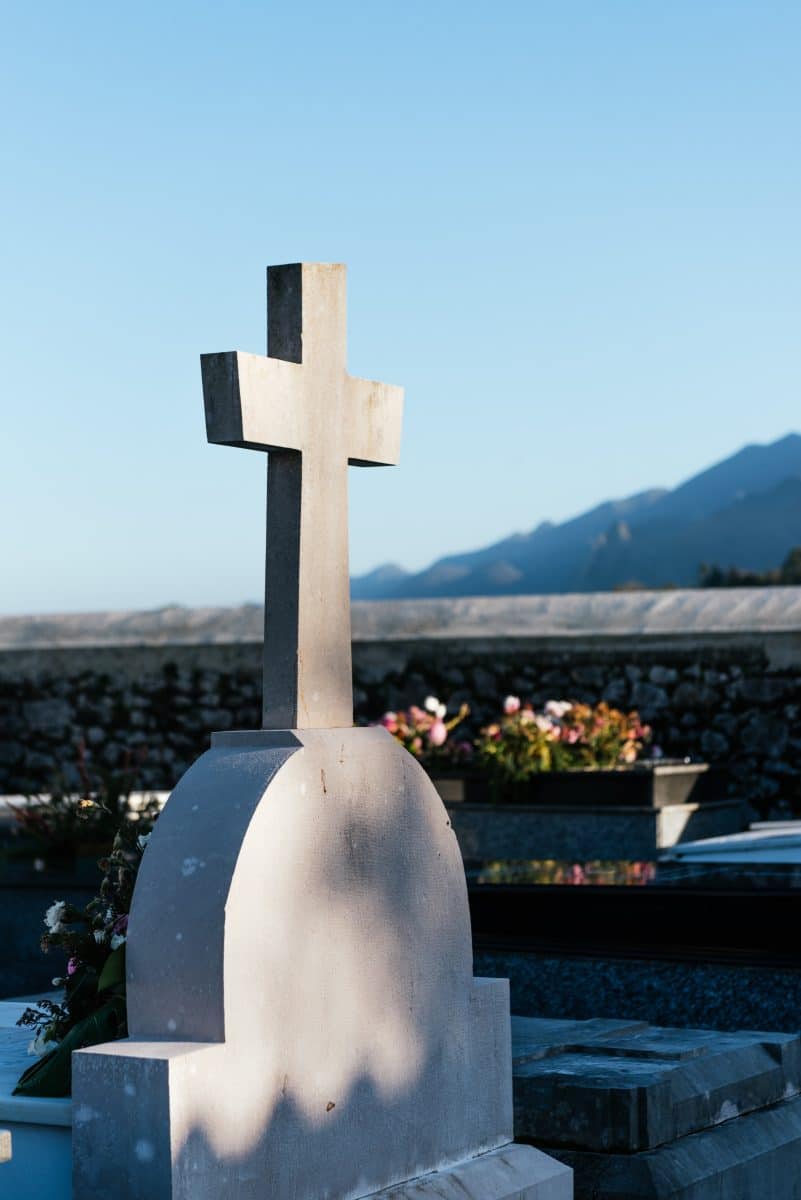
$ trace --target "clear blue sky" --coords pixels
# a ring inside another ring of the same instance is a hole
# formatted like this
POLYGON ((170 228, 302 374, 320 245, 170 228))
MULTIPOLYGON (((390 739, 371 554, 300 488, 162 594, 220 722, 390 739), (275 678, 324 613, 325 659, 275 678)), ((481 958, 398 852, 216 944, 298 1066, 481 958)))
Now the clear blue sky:
POLYGON ((14 4, 4 7, 0 78, 2 424, 0 428, 0 611, 7 613, 239 602, 262 594, 264 460, 260 454, 206 446, 198 362, 201 351, 263 349, 265 264, 300 260, 345 261, 349 268, 350 371, 407 387, 402 467, 351 473, 352 568, 358 573, 389 559, 418 569, 443 552, 465 549, 654 484, 671 485, 750 441, 768 441, 800 427, 801 6, 767 0, 602 0, 500 3, 171 3, 14 4))

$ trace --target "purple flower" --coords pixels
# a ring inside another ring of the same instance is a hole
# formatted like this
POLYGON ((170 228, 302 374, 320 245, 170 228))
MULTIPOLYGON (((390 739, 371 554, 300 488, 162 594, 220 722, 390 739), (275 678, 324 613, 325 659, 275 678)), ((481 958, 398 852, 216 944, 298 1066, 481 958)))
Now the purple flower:
POLYGON ((117 918, 112 927, 112 933, 119 934, 127 934, 129 917, 128 914, 123 914, 117 918))
POLYGON ((80 964, 79 958, 72 957, 68 960, 67 967, 67 976, 70 977, 75 974, 80 964))

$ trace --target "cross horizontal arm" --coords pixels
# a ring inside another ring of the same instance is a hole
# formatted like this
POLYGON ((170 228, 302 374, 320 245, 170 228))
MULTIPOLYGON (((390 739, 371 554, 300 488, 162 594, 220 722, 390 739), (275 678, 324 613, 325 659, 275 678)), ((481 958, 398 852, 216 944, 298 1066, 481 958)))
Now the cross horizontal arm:
POLYGON ((349 376, 347 384, 351 415, 348 448, 348 461, 354 465, 396 465, 399 459, 402 422, 404 388, 392 385, 349 376))
POLYGON ((208 442, 263 450, 278 449, 303 450, 305 426, 302 398, 302 365, 264 356, 234 351, 200 356, 208 442))

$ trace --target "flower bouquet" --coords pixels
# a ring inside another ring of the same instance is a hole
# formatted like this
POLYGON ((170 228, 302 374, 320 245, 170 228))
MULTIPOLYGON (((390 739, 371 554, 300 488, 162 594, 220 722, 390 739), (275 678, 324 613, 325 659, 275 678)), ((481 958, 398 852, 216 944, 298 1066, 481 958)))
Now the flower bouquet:
POLYGON ((650 735, 650 728, 642 723, 637 712, 624 713, 602 702, 594 706, 568 700, 550 700, 540 712, 515 696, 507 696, 499 719, 482 729, 475 743, 476 761, 487 773, 494 798, 514 785, 525 784, 544 773, 621 770, 635 763, 650 735))
POLYGON ((447 706, 434 696, 427 696, 422 707, 413 704, 406 710, 386 712, 378 723, 385 728, 415 757, 421 760, 429 768, 451 769, 470 761, 473 750, 471 741, 451 739, 450 735, 469 715, 469 706, 464 703, 453 717, 447 717, 447 706))
POLYGON ((125 953, 131 900, 139 866, 150 834, 139 833, 136 825, 126 821, 117 832, 110 856, 98 863, 104 874, 99 893, 82 911, 60 900, 48 907, 41 945, 44 952, 62 951, 66 959, 65 976, 53 978, 53 986, 65 990, 62 1001, 42 1000, 24 1012, 17 1024, 29 1028, 34 1035, 28 1051, 38 1056, 37 1061, 21 1075, 14 1093, 29 1096, 65 1096, 71 1093, 71 1054, 75 1050, 126 1036, 125 953))

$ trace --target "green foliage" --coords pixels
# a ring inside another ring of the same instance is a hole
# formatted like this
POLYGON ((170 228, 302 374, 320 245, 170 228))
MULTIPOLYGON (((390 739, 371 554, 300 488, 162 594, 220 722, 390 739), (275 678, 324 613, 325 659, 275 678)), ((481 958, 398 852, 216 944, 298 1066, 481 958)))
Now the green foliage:
POLYGON ((63 1097, 71 1094, 71 1058, 73 1051, 110 1041, 127 1035, 124 995, 118 994, 82 1019, 74 1023, 59 1044, 45 1054, 23 1073, 14 1090, 14 1094, 43 1097, 63 1097))
POLYGON ((158 802, 150 796, 134 811, 131 796, 145 751, 125 751, 119 764, 111 769, 89 761, 84 743, 79 743, 76 766, 79 782, 77 790, 64 770, 57 772, 53 778, 47 795, 27 796, 25 806, 12 806, 15 818, 21 830, 32 839, 38 851, 51 865, 74 859, 82 848, 104 847, 110 845, 121 822, 136 821, 138 834, 149 831, 158 813, 158 802))
POLYGON ((40 942, 45 953, 60 949, 66 957, 65 977, 54 981, 65 989, 61 1003, 43 1000, 26 1010, 18 1023, 35 1033, 31 1051, 45 1053, 21 1076, 14 1093, 32 1096, 69 1096, 71 1089, 71 1054, 76 1049, 127 1036, 125 970, 125 952, 129 914, 135 883, 148 836, 140 833, 132 822, 124 822, 115 835, 111 854, 99 863, 103 876, 98 895, 82 910, 57 900, 45 914, 46 931, 40 942))
POLYGON ((706 588, 779 586, 794 586, 801 585, 801 545, 790 550, 780 567, 761 572, 747 570, 732 566, 724 569, 718 565, 703 563, 699 569, 699 587, 706 588))
POLYGON ((549 701, 542 712, 536 712, 530 704, 522 705, 517 697, 506 697, 503 716, 482 730, 475 744, 477 762, 486 770, 491 783, 500 784, 523 782, 541 772, 608 769, 629 765, 635 761, 650 735, 650 728, 643 725, 636 711, 625 714, 603 702, 594 707, 573 701, 549 701))

